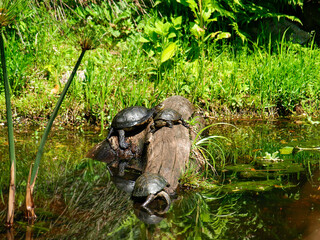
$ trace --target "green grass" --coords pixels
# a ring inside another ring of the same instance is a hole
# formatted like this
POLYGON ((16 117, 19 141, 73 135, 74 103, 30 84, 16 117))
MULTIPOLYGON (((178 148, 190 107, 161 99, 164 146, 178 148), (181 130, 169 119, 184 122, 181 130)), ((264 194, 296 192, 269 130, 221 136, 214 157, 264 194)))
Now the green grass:
MULTIPOLYGON (((294 113, 297 106, 301 106, 306 113, 311 115, 319 113, 319 67, 320 58, 319 49, 313 49, 302 47, 292 50, 289 43, 285 55, 274 53, 270 54, 261 49, 250 51, 245 48, 238 50, 236 54, 232 51, 231 46, 226 45, 223 50, 217 50, 212 46, 208 46, 209 50, 208 55, 204 63, 202 84, 196 82, 198 62, 187 62, 180 58, 175 60, 171 69, 167 69, 162 72, 162 81, 157 83, 153 79, 152 64, 142 51, 131 43, 117 49, 117 53, 113 56, 108 49, 94 50, 86 56, 79 70, 85 70, 85 79, 77 79, 71 87, 70 94, 64 103, 60 114, 68 122, 80 122, 86 117, 94 124, 110 122, 113 116, 121 109, 132 105, 145 105, 149 107, 171 95, 181 95, 191 100, 196 105, 210 111, 214 110, 218 115, 236 114, 242 111, 251 112, 257 116, 262 116, 266 114, 273 108, 276 114, 276 108, 285 110, 294 113), (78 116, 76 119, 70 119, 72 114, 78 116), (197 97, 193 97, 196 92, 197 97)), ((34 77, 33 82, 25 85, 25 89, 13 98, 15 117, 25 117, 30 119, 38 117, 46 118, 53 107, 57 97, 49 93, 65 72, 62 72, 45 80, 39 75, 34 77)), ((1 120, 4 121, 4 109, 1 109, 1 120)), ((280 115, 286 113, 279 111, 280 115)), ((69 69, 71 65, 64 68, 69 69)))
MULTIPOLYGON (((87 54, 79 68, 86 77, 75 79, 61 108, 58 118, 60 123, 77 125, 85 123, 100 125, 103 130, 117 112, 123 108, 133 105, 143 105, 150 107, 172 95, 182 95, 214 117, 231 117, 243 114, 254 116, 274 116, 306 113, 310 115, 317 115, 319 111, 319 75, 320 49, 313 47, 296 45, 282 40, 268 44, 236 44, 232 41, 206 42, 199 58, 199 50, 194 41, 190 44, 190 36, 179 36, 176 40, 177 49, 174 56, 159 65, 160 52, 156 55, 150 56, 150 47, 140 42, 140 37, 145 34, 141 25, 131 25, 135 21, 148 23, 149 15, 141 16, 126 12, 125 6, 119 6, 117 18, 111 19, 116 25, 115 30, 119 32, 119 36, 109 28, 105 29, 107 38, 99 48, 87 54), (131 18, 121 18, 121 11, 131 18)), ((74 32, 68 30, 76 17, 66 10, 67 19, 56 21, 54 9, 46 9, 34 6, 31 10, 32 16, 21 19, 5 33, 8 50, 8 69, 13 95, 14 121, 21 121, 25 119, 30 123, 44 123, 50 115, 58 96, 50 93, 57 84, 60 88, 58 94, 63 88, 64 84, 62 80, 71 71, 79 51, 73 47, 74 32)), ((0 112, 0 121, 5 122, 5 109, 1 103, 0 112)), ((95 7, 95 11, 111 11, 105 6, 95 7)), ((99 30, 104 26, 94 23, 93 27, 99 30)), ((100 16, 95 12, 94 17, 100 16)), ((153 19, 154 14, 150 13, 153 19)))

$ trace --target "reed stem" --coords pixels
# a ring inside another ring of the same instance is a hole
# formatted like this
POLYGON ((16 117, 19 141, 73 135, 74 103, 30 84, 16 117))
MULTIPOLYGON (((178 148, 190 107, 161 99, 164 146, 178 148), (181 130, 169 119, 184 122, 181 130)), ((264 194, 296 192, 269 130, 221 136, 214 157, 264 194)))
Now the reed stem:
POLYGON ((5 53, 3 37, 1 29, 0 38, 0 43, 1 61, 5 91, 6 109, 7 115, 6 113, 7 118, 8 134, 9 150, 10 166, 10 183, 9 192, 8 207, 7 220, 6 224, 8 227, 12 227, 14 220, 14 216, 15 194, 16 172, 16 164, 15 151, 14 140, 13 125, 11 108, 10 93, 10 89, 7 72, 5 53))

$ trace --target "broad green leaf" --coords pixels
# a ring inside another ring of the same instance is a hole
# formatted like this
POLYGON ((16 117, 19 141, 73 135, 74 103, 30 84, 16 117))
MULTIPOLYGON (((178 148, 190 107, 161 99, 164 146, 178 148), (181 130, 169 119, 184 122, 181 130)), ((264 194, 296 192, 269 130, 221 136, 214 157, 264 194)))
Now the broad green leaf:
POLYGON ((173 32, 172 32, 168 35, 168 39, 176 37, 176 34, 173 32))
POLYGON ((154 8, 156 6, 162 3, 163 2, 158 0, 156 1, 155 1, 152 7, 154 8))
POLYGON ((173 18, 171 19, 173 24, 175 28, 176 29, 180 28, 182 23, 182 16, 178 16, 180 17, 173 18))
POLYGON ((139 42, 144 43, 146 43, 151 42, 149 40, 143 37, 140 37, 139 42))
POLYGON ((289 146, 285 147, 279 150, 280 151, 280 155, 281 154, 287 155, 292 154, 294 147, 290 147, 289 146))
POLYGON ((198 11, 198 4, 193 0, 177 0, 177 2, 181 3, 181 4, 190 8, 195 15, 197 15, 198 11))
POLYGON ((198 38, 202 37, 203 35, 204 37, 205 31, 205 30, 199 26, 199 25, 195 23, 191 23, 191 27, 190 30, 193 35, 198 38))
POLYGON ((232 35, 228 32, 222 32, 218 34, 216 38, 216 40, 225 39, 226 38, 230 38, 231 36, 232 35))
POLYGON ((121 33, 119 32, 121 31, 115 30, 111 30, 110 33, 115 37, 119 37, 121 33))
POLYGON ((177 45, 176 47, 176 43, 172 43, 165 49, 164 49, 161 55, 161 63, 162 63, 168 60, 173 57, 176 51, 177 45))
POLYGON ((160 21, 156 21, 155 23, 155 27, 154 31, 158 34, 164 36, 168 34, 171 24, 169 23, 170 22, 164 23, 160 21))
POLYGON ((211 10, 213 9, 208 8, 210 9, 205 9, 202 14, 203 21, 206 22, 208 21, 213 11, 211 10))

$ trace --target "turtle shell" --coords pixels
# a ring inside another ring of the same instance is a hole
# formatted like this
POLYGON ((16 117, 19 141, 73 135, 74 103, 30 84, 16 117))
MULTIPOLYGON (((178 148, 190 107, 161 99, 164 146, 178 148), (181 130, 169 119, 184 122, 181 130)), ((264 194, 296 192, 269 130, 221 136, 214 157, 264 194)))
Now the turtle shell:
POLYGON ((158 174, 150 173, 143 173, 143 174, 139 176, 136 180, 134 188, 133 193, 132 193, 134 197, 145 197, 149 195, 150 194, 155 194, 159 192, 169 185, 165 179, 165 178, 158 174))
POLYGON ((182 116, 181 115, 181 114, 176 111, 172 109, 165 109, 161 111, 155 116, 154 121, 160 120, 171 121, 176 121, 180 120, 182 116))
POLYGON ((155 110, 153 109, 149 109, 142 106, 133 106, 128 108, 127 108, 120 111, 114 118, 112 122, 111 127, 117 129, 123 129, 130 128, 136 126, 142 125, 143 124, 152 117, 155 110))
POLYGON ((117 176, 113 176, 112 179, 113 183, 115 184, 117 188, 127 193, 131 194, 134 188, 135 182, 135 181, 129 179, 125 179, 117 176))

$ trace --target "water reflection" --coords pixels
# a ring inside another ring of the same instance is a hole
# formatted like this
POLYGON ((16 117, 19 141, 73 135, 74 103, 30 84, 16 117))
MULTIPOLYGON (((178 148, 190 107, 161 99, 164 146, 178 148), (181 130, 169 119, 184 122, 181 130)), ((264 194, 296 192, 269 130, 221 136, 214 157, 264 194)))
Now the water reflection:
POLYGON ((147 224, 157 224, 161 222, 166 216, 163 214, 165 213, 160 214, 155 211, 155 209, 151 209, 150 207, 142 207, 141 204, 134 204, 134 213, 138 219, 147 224))

